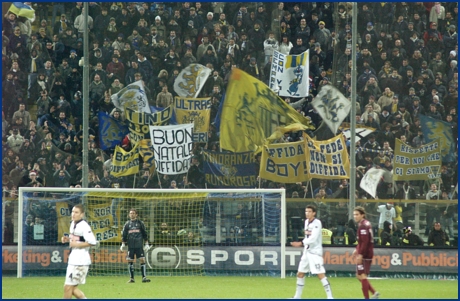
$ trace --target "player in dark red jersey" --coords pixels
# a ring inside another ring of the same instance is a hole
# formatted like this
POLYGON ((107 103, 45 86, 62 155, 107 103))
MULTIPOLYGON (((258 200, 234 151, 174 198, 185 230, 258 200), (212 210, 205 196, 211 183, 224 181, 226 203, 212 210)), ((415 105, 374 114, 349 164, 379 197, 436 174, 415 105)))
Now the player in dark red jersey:
POLYGON ((373 294, 371 298, 374 299, 379 299, 379 294, 372 286, 369 282, 367 278, 369 274, 373 256, 373 237, 372 226, 370 222, 364 218, 366 213, 364 208, 360 206, 356 206, 354 210, 353 214, 355 222, 358 223, 358 228, 357 232, 358 244, 352 255, 356 258, 356 275, 358 279, 362 285, 362 289, 365 299, 369 299, 369 290, 373 294))

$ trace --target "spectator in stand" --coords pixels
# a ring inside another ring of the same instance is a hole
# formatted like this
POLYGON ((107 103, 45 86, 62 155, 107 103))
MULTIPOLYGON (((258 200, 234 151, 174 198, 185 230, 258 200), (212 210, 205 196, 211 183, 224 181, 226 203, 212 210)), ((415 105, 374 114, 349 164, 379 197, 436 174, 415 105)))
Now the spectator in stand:
POLYGON ((323 189, 327 196, 332 196, 332 191, 328 186, 327 188, 328 181, 324 179, 321 179, 320 182, 320 186, 313 191, 313 195, 317 195, 320 189, 323 189))
MULTIPOLYGON (((428 206, 426 217, 426 221, 427 225, 425 231, 425 233, 426 237, 429 233, 431 225, 433 225, 434 220, 436 220, 436 222, 441 222, 441 212, 437 205, 435 204, 429 204, 428 206)), ((426 194, 426 200, 437 200, 441 199, 441 192, 438 188, 435 183, 431 184, 430 189, 426 194)))
POLYGON ((404 235, 402 238, 402 242, 403 246, 423 246, 424 244, 424 242, 419 236, 412 232, 412 231, 411 227, 405 227, 403 230, 404 235))
POLYGON ((450 245, 449 238, 449 237, 446 232, 442 229, 441 224, 440 222, 435 222, 428 236, 428 239, 427 244, 430 246, 434 246, 439 247, 448 246, 450 245))

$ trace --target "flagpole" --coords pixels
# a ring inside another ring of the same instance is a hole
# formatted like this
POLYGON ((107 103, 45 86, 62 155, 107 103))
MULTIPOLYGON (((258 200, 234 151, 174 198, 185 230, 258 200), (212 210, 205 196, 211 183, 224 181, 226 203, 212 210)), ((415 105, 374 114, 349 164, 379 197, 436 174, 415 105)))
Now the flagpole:
POLYGON ((88 185, 88 178, 87 176, 89 171, 88 168, 88 155, 89 121, 89 53, 88 49, 89 44, 88 25, 88 2, 84 2, 83 6, 84 10, 83 19, 84 24, 83 41, 84 39, 83 48, 84 53, 83 70, 83 103, 82 130, 83 134, 82 157, 82 180, 82 187, 87 189, 88 185))
POLYGON ((355 194, 356 188, 356 142, 355 144, 356 136, 356 108, 357 86, 357 77, 356 60, 357 50, 356 48, 358 31, 357 33, 357 3, 353 1, 352 24, 352 58, 351 81, 351 99, 350 122, 350 184, 350 189, 349 218, 353 217, 353 211, 356 204, 356 198, 355 194))

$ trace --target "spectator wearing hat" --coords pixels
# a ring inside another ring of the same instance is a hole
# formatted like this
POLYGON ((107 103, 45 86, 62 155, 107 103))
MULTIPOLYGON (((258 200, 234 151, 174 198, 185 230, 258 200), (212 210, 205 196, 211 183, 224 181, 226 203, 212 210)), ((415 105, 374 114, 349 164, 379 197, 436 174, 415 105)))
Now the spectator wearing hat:
POLYGON ((321 49, 327 50, 328 48, 328 44, 329 40, 331 37, 331 32, 324 26, 326 25, 324 21, 320 21, 319 23, 318 21, 318 29, 314 30, 312 35, 315 39, 315 41, 321 45, 321 49))
POLYGON ((215 19, 214 21, 214 16, 213 12, 208 12, 206 15, 206 20, 204 20, 204 26, 202 26, 208 30, 208 33, 212 32, 216 23, 215 19))
POLYGON ((115 49, 122 51, 123 51, 125 42, 124 39, 124 35, 122 33, 118 33, 114 39, 113 44, 112 42, 112 47, 115 51, 115 49))
MULTIPOLYGON (((453 50, 455 50, 455 46, 457 45, 457 37, 458 37, 456 29, 456 25, 453 24, 450 24, 446 29, 445 33, 443 35, 443 45, 444 43, 446 53, 448 53, 453 50)), ((456 24, 456 20, 455 23, 456 24)))
POLYGON ((209 63, 217 67, 218 63, 218 59, 216 53, 214 52, 214 48, 212 45, 208 45, 206 49, 206 52, 204 53, 199 61, 200 64, 205 65, 209 63))
MULTIPOLYGON (((33 169, 28 173, 28 177, 22 180, 23 182, 22 184, 27 187, 43 187, 43 181, 42 177, 39 176, 39 168, 37 172, 37 170, 33 169)), ((38 168, 40 167, 38 166, 37 166, 38 168)))
POLYGON ((196 13, 196 11, 195 7, 190 7, 189 14, 189 16, 190 17, 186 18, 188 24, 189 21, 193 21, 193 25, 194 27, 198 32, 201 31, 204 25, 204 22, 201 16, 196 13))
MULTIPOLYGON (((412 231, 411 227, 407 226, 409 227, 404 227, 403 230, 402 245, 405 246, 423 246, 425 242, 417 235, 412 231)), ((428 236, 428 232, 424 235, 428 236)), ((432 227, 430 226, 432 225, 428 226, 426 227, 432 227)))
POLYGON ((375 29, 374 28, 374 22, 372 21, 366 22, 365 29, 362 36, 364 41, 365 39, 366 41, 366 37, 369 33, 370 37, 370 40, 373 41, 377 41, 378 37, 378 35, 375 29))
POLYGON ((258 79, 262 80, 264 77, 264 71, 263 69, 257 61, 258 60, 254 57, 251 57, 249 61, 249 64, 245 67, 242 69, 252 76, 258 79))
POLYGON ((364 2, 362 6, 358 11, 358 21, 357 19, 358 25, 358 30, 361 35, 364 36, 364 34, 363 34, 367 28, 366 29, 367 24, 371 23, 372 25, 375 21, 375 17, 374 13, 372 9, 370 9, 369 5, 365 3, 364 2))

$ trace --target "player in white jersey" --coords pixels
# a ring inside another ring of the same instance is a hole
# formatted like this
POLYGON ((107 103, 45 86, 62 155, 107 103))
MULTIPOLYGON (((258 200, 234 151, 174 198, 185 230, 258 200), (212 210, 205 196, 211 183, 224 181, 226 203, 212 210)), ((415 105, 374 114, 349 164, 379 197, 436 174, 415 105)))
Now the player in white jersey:
POLYGON ((315 218, 316 214, 316 206, 312 205, 308 205, 305 210, 305 215, 306 217, 304 231, 305 229, 305 237, 302 242, 291 242, 291 246, 296 247, 304 247, 303 255, 300 260, 297 275, 297 283, 295 296, 292 299, 301 299, 302 294, 305 283, 305 273, 310 272, 317 275, 323 285, 325 291, 328 299, 333 299, 331 288, 326 276, 323 261, 322 234, 322 225, 320 220, 315 218))
POLYGON ((80 204, 78 204, 73 207, 71 215, 72 219, 70 227, 70 235, 61 237, 61 243, 68 243, 71 250, 68 260, 68 265, 66 273, 66 278, 64 286, 64 299, 71 299, 73 295, 78 299, 86 299, 85 295, 77 286, 80 284, 85 284, 88 270, 91 263, 91 259, 89 251, 90 247, 97 244, 97 241, 88 223, 83 219, 84 215, 84 207, 80 204))

